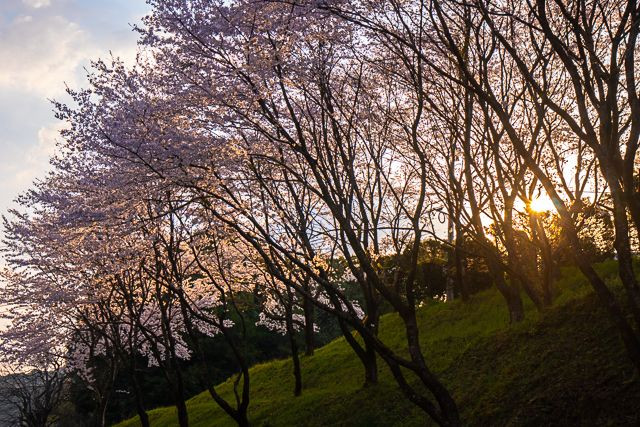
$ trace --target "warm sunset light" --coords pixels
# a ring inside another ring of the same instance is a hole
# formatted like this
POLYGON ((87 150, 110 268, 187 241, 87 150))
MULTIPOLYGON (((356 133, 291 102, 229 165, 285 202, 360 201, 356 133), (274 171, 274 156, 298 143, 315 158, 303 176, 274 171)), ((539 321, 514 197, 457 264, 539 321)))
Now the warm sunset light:
POLYGON ((552 200, 545 194, 544 194, 537 197, 533 198, 529 206, 531 211, 540 213, 545 212, 556 211, 552 200))
POLYGON ((601 425, 640 426, 640 167, 640 1, 427 0, 275 1, 271 0, 0 0, 0 426, 129 426, 372 425, 601 425))

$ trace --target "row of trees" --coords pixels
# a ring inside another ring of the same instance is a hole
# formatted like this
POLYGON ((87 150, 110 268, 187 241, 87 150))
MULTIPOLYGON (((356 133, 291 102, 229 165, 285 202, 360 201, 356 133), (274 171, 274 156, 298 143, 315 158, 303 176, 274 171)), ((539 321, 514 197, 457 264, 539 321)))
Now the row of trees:
MULTIPOLYGON (((5 220, 4 256, 9 265, 2 302, 11 306, 12 326, 3 336, 3 352, 31 365, 44 355, 61 357, 90 384, 105 409, 117 367, 129 370, 135 379, 140 355, 161 368, 177 408, 180 426, 188 425, 181 360, 196 358, 202 367, 203 388, 240 425, 248 425, 250 378, 243 342, 243 303, 246 295, 258 295, 263 306, 262 323, 289 335, 298 395, 303 389, 295 332, 302 329, 307 352, 313 353, 316 311, 332 316, 363 366, 365 385, 376 384, 379 361, 387 365, 404 395, 440 425, 460 425, 456 402, 428 365, 420 339, 417 316, 421 271, 428 240, 438 240, 448 249, 448 295, 470 296, 464 258, 480 257, 504 297, 513 323, 523 319, 523 292, 542 311, 552 303, 559 258, 567 256, 583 271, 615 324, 634 363, 640 368, 640 291, 632 265, 632 241, 640 226, 640 202, 636 169, 640 121, 635 51, 640 12, 634 1, 395 1, 282 1, 149 0, 152 10, 142 26, 137 65, 129 69, 117 60, 93 63, 88 89, 69 91, 73 105, 56 104, 57 116, 67 123, 52 172, 18 200, 24 207, 5 220), (218 394, 211 379, 216 362, 202 352, 202 338, 215 335, 225 338, 239 369, 231 402, 218 394), (607 252, 613 244, 625 293, 617 297, 593 268, 593 247, 607 252), (383 305, 397 312, 405 329, 406 351, 391 347, 377 335, 383 305), (554 213, 536 212, 531 202, 546 197, 553 201, 554 213), (111 366, 111 375, 92 375, 94 356, 111 366)), ((149 425, 142 393, 136 393, 141 424, 149 425)))

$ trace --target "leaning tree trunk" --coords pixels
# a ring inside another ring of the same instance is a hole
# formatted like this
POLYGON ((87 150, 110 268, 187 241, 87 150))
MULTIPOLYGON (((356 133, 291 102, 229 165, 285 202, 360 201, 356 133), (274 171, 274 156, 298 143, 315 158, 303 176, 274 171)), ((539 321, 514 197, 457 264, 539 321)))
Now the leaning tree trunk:
POLYGON ((622 191, 613 181, 610 185, 614 207, 614 218, 615 236, 614 245, 618 258, 618 269, 620 278, 623 285, 628 296, 628 304, 634 317, 637 327, 640 328, 640 289, 634 271, 630 244, 629 227, 627 212, 624 205, 622 191))
POLYGON ((406 381, 400 371, 396 368, 392 368, 392 372, 407 397, 430 415, 440 426, 457 427, 462 425, 460 419, 457 404, 447 389, 427 367, 420 345, 418 322, 415 314, 415 310, 411 309, 399 313, 404 322, 409 354, 413 365, 413 371, 418 377, 422 383, 431 393, 439 406, 437 410, 432 403, 423 397, 418 395, 406 381))
POLYGON ((377 364, 375 356, 371 359, 369 351, 366 346, 366 340, 364 348, 354 337, 351 331, 343 319, 338 318, 338 323, 344 338, 353 350, 362 363, 364 369, 365 379, 363 386, 366 387, 375 384, 377 380, 377 364))
MULTIPOLYGON (((364 341, 363 346, 356 340, 347 324, 342 318, 338 317, 338 324, 345 339, 359 358, 364 368, 365 378, 363 386, 366 387, 372 385, 377 384, 378 380, 377 371, 377 358, 374 343, 364 335, 377 336, 377 327, 379 319, 379 313, 373 295, 371 286, 363 286, 362 289, 365 296, 365 303, 367 306, 367 316, 361 325, 365 329, 366 333, 361 335, 364 341)), ((340 309, 341 305, 337 296, 330 294, 329 296, 333 306, 337 309, 340 309)))

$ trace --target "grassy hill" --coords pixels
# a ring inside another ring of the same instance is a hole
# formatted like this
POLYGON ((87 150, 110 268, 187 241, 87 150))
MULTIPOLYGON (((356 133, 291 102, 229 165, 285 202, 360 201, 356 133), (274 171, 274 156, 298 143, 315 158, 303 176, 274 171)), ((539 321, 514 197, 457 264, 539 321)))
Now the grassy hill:
MULTIPOLYGON (((420 310, 422 341, 430 365, 452 392, 458 404, 465 425, 640 425, 640 383, 617 335, 581 275, 574 270, 566 269, 558 285, 559 295, 552 309, 540 316, 529 304, 526 321, 509 327, 505 306, 499 294, 492 290, 477 295, 468 303, 430 303, 420 310)), ((304 390, 301 397, 294 398, 291 360, 277 360, 253 367, 251 371, 251 392, 250 419, 255 426, 315 426, 338 425, 363 426, 413 426, 429 424, 424 415, 400 394, 387 368, 380 362, 380 385, 362 389, 363 372, 356 357, 343 339, 337 339, 316 352, 315 356, 302 358, 304 390)), ((188 400, 190 426, 230 426, 235 424, 212 401, 208 394, 204 393, 188 400)), ((383 317, 380 333, 384 341, 400 349, 405 338, 399 319, 393 314, 383 317)), ((154 409, 149 414, 153 426, 176 426, 174 407, 154 409)), ((612 261, 600 265, 599 270, 613 282, 616 266, 612 261)), ((219 385, 218 390, 228 398, 231 394, 231 381, 219 385)), ((134 418, 121 423, 120 427, 140 425, 134 418)))

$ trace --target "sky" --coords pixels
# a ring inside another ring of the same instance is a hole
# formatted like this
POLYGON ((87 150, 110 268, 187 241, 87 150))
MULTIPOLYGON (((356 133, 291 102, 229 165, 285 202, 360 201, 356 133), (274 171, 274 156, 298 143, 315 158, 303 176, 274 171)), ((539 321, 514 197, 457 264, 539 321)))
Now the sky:
POLYGON ((136 52, 136 33, 132 31, 132 24, 138 23, 148 8, 143 0, 0 0, 0 214, 4 214, 18 194, 26 190, 36 178, 44 175, 48 167, 48 159, 54 151, 58 133, 62 125, 54 116, 50 99, 66 101, 65 84, 73 88, 86 87, 85 68, 91 60, 109 57, 110 53, 132 62, 136 52))

